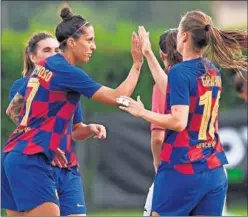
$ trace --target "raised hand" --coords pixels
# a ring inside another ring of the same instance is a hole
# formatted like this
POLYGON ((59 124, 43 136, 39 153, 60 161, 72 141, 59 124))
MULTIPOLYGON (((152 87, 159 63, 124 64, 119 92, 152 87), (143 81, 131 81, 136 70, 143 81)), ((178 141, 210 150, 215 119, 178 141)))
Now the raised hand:
POLYGON ((132 33, 131 48, 131 52, 134 64, 135 63, 141 63, 142 65, 143 61, 143 56, 141 48, 141 41, 138 35, 134 32, 132 33))
POLYGON ((152 51, 151 46, 151 45, 149 37, 149 32, 147 32, 145 28, 143 27, 145 26, 139 26, 138 29, 138 35, 141 41, 141 47, 143 55, 146 56, 148 54, 152 51))

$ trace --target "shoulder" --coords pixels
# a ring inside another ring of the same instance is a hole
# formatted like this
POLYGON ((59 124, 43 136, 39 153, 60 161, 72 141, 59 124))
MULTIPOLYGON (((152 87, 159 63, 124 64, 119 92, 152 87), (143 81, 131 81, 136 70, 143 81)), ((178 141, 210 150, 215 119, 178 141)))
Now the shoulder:
POLYGON ((184 62, 180 62, 182 63, 179 63, 171 67, 168 74, 170 74, 168 75, 172 74, 172 72, 179 74, 183 74, 185 72, 186 64, 185 66, 184 62))
POLYGON ((62 72, 64 75, 68 76, 73 75, 70 73, 79 74, 87 75, 87 73, 85 71, 78 67, 72 65, 60 54, 56 54, 56 55, 49 57, 46 60, 45 67, 50 70, 56 73, 58 72, 62 72))
POLYGON ((27 81, 28 77, 24 77, 20 78, 14 81, 11 87, 11 89, 16 89, 14 88, 20 87, 27 81))
POLYGON ((22 77, 14 81, 13 84, 22 83, 24 83, 28 78, 28 76, 24 77, 22 77))
POLYGON ((216 65, 211 62, 209 62, 209 65, 208 70, 210 73, 211 74, 214 76, 220 76, 221 74, 220 75, 220 71, 216 66, 216 65))
POLYGON ((25 77, 18 79, 14 81, 10 89, 9 98, 12 99, 22 86, 26 81, 27 81, 28 77, 25 77))
POLYGON ((185 69, 185 65, 183 63, 179 63, 170 68, 168 75, 169 78, 172 79, 187 78, 187 73, 186 73, 187 71, 185 69))

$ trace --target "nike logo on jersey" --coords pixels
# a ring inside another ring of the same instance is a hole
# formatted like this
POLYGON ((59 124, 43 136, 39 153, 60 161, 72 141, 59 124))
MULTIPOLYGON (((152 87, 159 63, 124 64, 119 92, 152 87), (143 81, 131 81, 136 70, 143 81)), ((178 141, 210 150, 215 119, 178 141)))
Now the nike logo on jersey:
POLYGON ((78 204, 77 203, 77 207, 84 207, 84 205, 78 204))

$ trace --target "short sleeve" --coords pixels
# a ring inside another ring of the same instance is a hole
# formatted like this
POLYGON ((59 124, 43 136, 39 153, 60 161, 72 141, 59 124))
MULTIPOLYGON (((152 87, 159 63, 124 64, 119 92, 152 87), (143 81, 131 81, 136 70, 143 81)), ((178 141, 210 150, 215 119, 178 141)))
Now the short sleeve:
MULTIPOLYGON (((157 113, 164 114, 165 108, 165 103, 166 99, 165 101, 166 96, 162 94, 158 86, 158 85, 155 84, 153 87, 152 100, 152 111, 157 113)), ((151 130, 159 129, 163 130, 164 128, 161 127, 154 124, 151 124, 151 130)))
POLYGON ((21 89, 21 88, 25 83, 26 85, 26 80, 28 79, 23 80, 25 79, 18 79, 20 80, 16 80, 11 87, 9 95, 9 99, 12 100, 16 94, 17 92, 21 95, 24 96, 25 94, 25 92, 26 88, 21 89))
POLYGON ((102 85, 94 81, 87 73, 80 69, 76 67, 70 67, 69 72, 60 73, 59 79, 56 79, 58 85, 63 89, 69 91, 74 91, 79 93, 87 97, 87 98, 91 98, 97 90, 99 90, 102 85))
POLYGON ((73 119, 73 124, 75 124, 83 122, 83 111, 82 106, 80 100, 79 103, 75 111, 73 119))
POLYGON ((25 96, 25 94, 27 87, 28 80, 26 80, 23 85, 22 85, 18 91, 19 94, 23 96, 25 96))
POLYGON ((189 81, 187 77, 183 74, 183 69, 182 67, 178 67, 174 66, 170 71, 168 79, 170 90, 170 104, 171 106, 176 105, 189 105, 190 103, 190 96, 189 81))

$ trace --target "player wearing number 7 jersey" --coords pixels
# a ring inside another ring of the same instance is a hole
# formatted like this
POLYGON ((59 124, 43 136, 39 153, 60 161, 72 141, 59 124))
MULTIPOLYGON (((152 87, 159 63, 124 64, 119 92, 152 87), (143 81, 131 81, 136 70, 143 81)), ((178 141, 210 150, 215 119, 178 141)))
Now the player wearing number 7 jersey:
MULTIPOLYGON (((140 100, 136 101, 128 97, 122 97, 126 100, 128 107, 121 106, 120 108, 136 116, 144 119, 159 126, 166 128, 166 135, 160 157, 161 161, 155 178, 152 211, 152 216, 163 215, 179 216, 196 215, 221 215, 227 189, 227 180, 223 165, 228 163, 222 146, 219 139, 218 130, 218 112, 219 102, 222 90, 221 77, 219 70, 208 60, 203 57, 206 48, 212 48, 208 51, 213 55, 215 61, 222 67, 229 68, 233 68, 239 71, 247 68, 247 62, 245 57, 240 54, 241 46, 241 42, 247 39, 247 32, 221 31, 214 27, 210 17, 199 11, 193 11, 187 13, 182 19, 178 28, 177 43, 177 51, 183 56, 183 62, 175 65, 170 70, 167 78, 165 74, 157 72, 157 76, 153 76, 160 79, 157 83, 164 81, 165 87, 167 84, 165 114, 159 114, 146 110, 140 100)), ((143 27, 139 27, 139 34, 143 41, 142 48, 143 54, 148 58, 153 55, 150 45, 145 39, 149 34, 143 27)))
MULTIPOLYGON (((54 192, 58 191, 60 210, 60 214, 64 216, 69 215, 81 214, 81 215, 86 213, 86 208, 81 177, 79 173, 77 157, 75 151, 75 140, 84 139, 93 135, 95 131, 97 138, 105 138, 104 127, 99 125, 91 124, 87 125, 83 123, 83 111, 80 103, 73 116, 73 121, 71 121, 61 141, 55 158, 52 163, 53 175, 57 185, 51 186, 54 188, 54 192)), ((24 64, 24 69, 22 73, 24 77, 17 80, 12 85, 9 97, 10 97, 11 101, 22 85, 28 78, 35 67, 35 63, 37 63, 41 60, 50 56, 55 55, 58 51, 59 44, 57 40, 53 38, 53 36, 45 32, 35 32, 30 38, 25 49, 24 64)), ((8 216, 12 215, 17 216, 22 215, 22 212, 18 212, 20 204, 15 199, 11 191, 13 183, 8 181, 7 176, 11 173, 12 167, 9 172, 5 165, 5 157, 8 153, 2 155, 1 186, 1 195, 5 199, 1 201, 1 207, 5 208, 8 216)), ((25 202, 26 208, 22 207, 21 209, 24 210, 34 206, 36 204, 38 204, 40 199, 45 197, 44 195, 35 199, 31 196, 31 192, 35 195, 35 192, 41 190, 37 187, 28 193, 26 190, 28 197, 33 199, 25 202)), ((15 118, 12 119, 16 123, 22 120, 18 116, 23 103, 20 102, 12 112, 7 114, 12 117, 17 117, 19 121, 15 118)), ((29 180, 25 180, 27 183, 29 180)))
MULTIPOLYGON (((80 99, 80 95, 108 104, 116 105, 115 98, 123 94, 126 95, 131 95, 136 85, 138 80, 143 59, 141 49, 137 43, 138 39, 137 35, 133 34, 132 39, 132 55, 134 62, 127 79, 115 89, 109 88, 96 82, 85 72, 75 65, 79 63, 88 63, 93 52, 96 50, 94 29, 93 26, 80 16, 74 16, 68 8, 63 8, 61 12, 61 16, 63 20, 56 28, 56 37, 60 44, 60 53, 50 57, 40 62, 36 67, 30 76, 27 81, 19 91, 20 95, 24 95, 24 105, 20 113, 23 118, 19 126, 9 138, 3 150, 6 154, 4 166, 10 168, 7 179, 12 183, 12 193, 17 203, 19 204, 18 211, 23 211, 26 216, 39 215, 56 216, 60 215, 58 199, 53 187, 55 183, 50 164, 59 145, 64 135, 80 99), (39 202, 27 208, 26 202, 39 197, 39 202), (28 179, 27 183, 24 179, 17 180, 17 177, 23 177, 28 179), (32 196, 26 193, 32 191, 32 196)), ((13 103, 18 97, 16 95, 10 104, 9 109, 13 108, 13 103)), ((79 203, 74 205, 81 208, 85 205, 79 203)))

